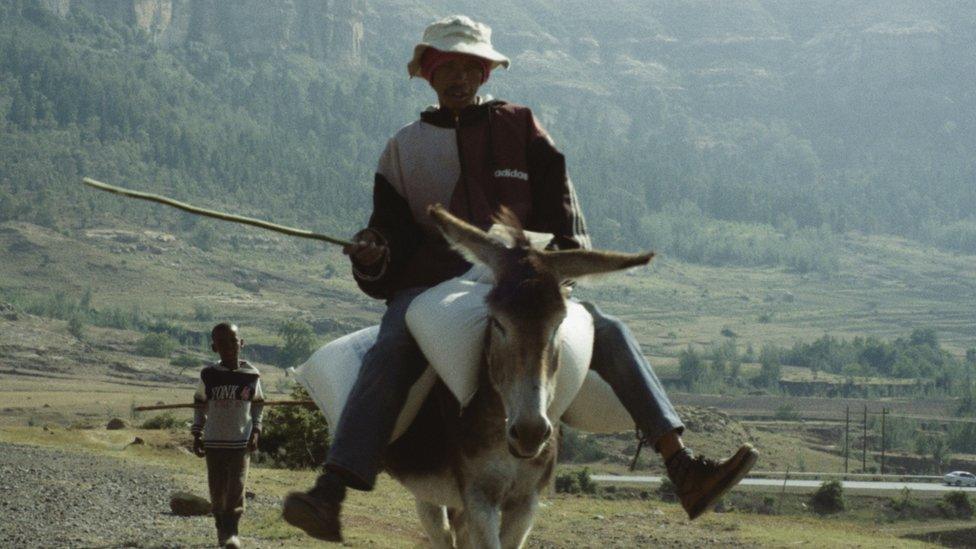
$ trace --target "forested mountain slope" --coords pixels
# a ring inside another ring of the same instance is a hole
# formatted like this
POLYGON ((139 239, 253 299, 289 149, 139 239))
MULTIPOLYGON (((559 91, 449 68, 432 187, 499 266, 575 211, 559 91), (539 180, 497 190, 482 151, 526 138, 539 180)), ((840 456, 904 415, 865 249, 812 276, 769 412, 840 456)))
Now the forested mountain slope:
POLYGON ((783 265, 797 271, 830 271, 832 235, 851 230, 904 235, 961 251, 976 253, 976 159, 976 13, 967 3, 902 0, 795 2, 787 0, 681 1, 498 0, 490 3, 404 0, 191 2, 187 0, 0 0, 0 219, 20 219, 60 228, 80 228, 123 218, 176 229, 192 226, 193 219, 81 190, 76 181, 83 175, 345 235, 361 224, 369 212, 372 166, 387 137, 434 98, 423 82, 406 78, 405 63, 426 22, 450 12, 465 12, 494 26, 496 46, 513 58, 512 70, 493 75, 486 92, 532 106, 565 151, 598 244, 620 247, 650 246, 688 260, 714 264, 783 265))

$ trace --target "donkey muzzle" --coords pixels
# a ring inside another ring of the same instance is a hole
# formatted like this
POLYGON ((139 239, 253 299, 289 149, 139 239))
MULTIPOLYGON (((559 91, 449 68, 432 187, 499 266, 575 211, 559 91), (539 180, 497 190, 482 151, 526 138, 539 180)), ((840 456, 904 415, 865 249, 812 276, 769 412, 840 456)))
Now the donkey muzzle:
POLYGON ((508 447, 511 454, 515 457, 522 459, 529 459, 538 456, 553 434, 553 425, 544 415, 537 418, 511 422, 507 432, 508 447))

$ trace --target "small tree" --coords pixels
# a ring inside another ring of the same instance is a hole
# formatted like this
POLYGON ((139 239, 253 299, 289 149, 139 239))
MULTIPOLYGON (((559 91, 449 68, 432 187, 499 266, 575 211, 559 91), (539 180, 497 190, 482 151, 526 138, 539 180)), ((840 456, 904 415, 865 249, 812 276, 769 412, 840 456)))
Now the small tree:
MULTIPOLYGON (((272 462, 280 466, 294 469, 313 468, 323 466, 329 445, 329 430, 325 418, 319 410, 296 406, 282 406, 268 409, 263 422, 264 428, 260 438, 260 449, 271 457, 272 462)), ((308 400, 310 395, 300 386, 296 386, 291 393, 291 398, 298 400, 308 400)))
POLYGON ((143 356, 165 358, 169 357, 179 346, 178 342, 166 333, 151 333, 146 335, 137 343, 136 352, 143 356))
POLYGON ((81 318, 77 315, 73 315, 68 321, 68 332, 74 337, 80 341, 84 339, 84 331, 85 325, 81 318))
POLYGON ((772 347, 766 346, 761 350, 760 362, 761 364, 760 373, 756 380, 758 385, 766 387, 778 387, 781 374, 781 365, 779 356, 772 347))
POLYGON ((707 372, 705 363, 696 351, 690 347, 679 354, 679 376, 686 387, 691 388, 704 379, 707 372))
POLYGON ((305 361, 313 352, 315 345, 314 333, 312 327, 305 322, 298 320, 293 320, 283 323, 278 330, 278 335, 284 339, 284 344, 279 353, 278 362, 279 367, 286 368, 297 365, 305 361))
POLYGON ((810 503, 815 512, 819 514, 830 514, 839 512, 845 510, 845 502, 843 496, 843 490, 841 482, 836 480, 832 480, 823 482, 816 492, 811 496, 810 503))

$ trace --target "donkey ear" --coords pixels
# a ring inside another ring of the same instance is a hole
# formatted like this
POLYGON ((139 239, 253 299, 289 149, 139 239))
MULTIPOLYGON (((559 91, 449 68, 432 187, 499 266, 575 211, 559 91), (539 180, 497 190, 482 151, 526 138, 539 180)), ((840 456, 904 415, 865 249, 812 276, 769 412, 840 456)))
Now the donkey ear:
POLYGON ((635 254, 604 251, 575 249, 571 250, 543 252, 543 261, 552 269, 557 272, 562 280, 576 279, 581 277, 604 274, 649 263, 654 256, 654 252, 635 254))
POLYGON ((474 263, 484 264, 496 273, 500 270, 503 258, 507 250, 506 246, 496 238, 476 227, 452 215, 440 203, 428 207, 428 213, 435 222, 450 244, 468 260, 474 263))

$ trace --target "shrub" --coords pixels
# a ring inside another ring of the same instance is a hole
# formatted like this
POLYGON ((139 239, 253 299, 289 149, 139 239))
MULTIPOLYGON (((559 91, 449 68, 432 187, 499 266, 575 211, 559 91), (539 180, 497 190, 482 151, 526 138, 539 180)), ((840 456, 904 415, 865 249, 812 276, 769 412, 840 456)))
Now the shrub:
POLYGON ((217 240, 216 231, 208 225, 202 224, 194 230, 189 239, 191 244, 203 251, 210 251, 215 247, 217 240))
POLYGON ((213 320, 214 316, 214 311, 207 306, 199 303, 194 305, 194 309, 193 318, 198 321, 204 322, 208 322, 213 320))
POLYGON ((564 473, 558 474, 555 481, 555 489, 557 493, 579 494, 581 490, 579 484, 577 475, 574 473, 568 472, 564 473))
MULTIPOLYGON (((264 428, 260 440, 260 447, 276 465, 293 469, 319 468, 324 462, 329 446, 329 431, 324 417, 317 408, 311 409, 299 406, 284 406, 267 409, 264 420, 264 428)), ((291 398, 297 400, 306 400, 310 398, 307 392, 300 386, 296 386, 291 393, 291 398)))
POLYGON ((899 497, 893 498, 890 503, 891 508, 900 514, 910 513, 915 510, 916 505, 911 495, 911 491, 907 486, 902 489, 899 497))
POLYGON ((785 403, 780 405, 779 405, 775 411, 774 418, 778 420, 787 421, 794 421, 800 419, 800 415, 796 410, 792 404, 785 403))
POLYGON ((560 439, 558 457, 560 462, 577 463, 589 463, 601 460, 607 457, 607 453, 591 438, 580 434, 575 430, 566 426, 561 426, 560 439))
POLYGON ((819 514, 828 514, 835 513, 845 510, 845 505, 842 484, 838 480, 824 481, 816 492, 811 496, 810 503, 814 511, 819 514))
POLYGON ((584 468, 576 472, 577 479, 582 493, 592 494, 596 492, 597 488, 596 484, 592 481, 589 470, 588 468, 584 468))
POLYGON ((964 519, 967 520, 972 518, 974 514, 974 505, 965 492, 956 490, 945 494, 940 504, 940 508, 948 518, 964 519))
POLYGON ((169 361, 172 366, 180 367, 182 369, 199 367, 202 361, 200 359, 190 355, 184 354, 180 354, 169 361))
POLYGON ((574 494, 579 493, 594 494, 597 490, 596 484, 592 481, 588 467, 583 469, 569 472, 557 475, 555 485, 556 491, 560 493, 569 493, 574 494))
POLYGON ((664 477, 658 487, 657 492, 660 499, 665 502, 672 502, 677 501, 677 494, 675 486, 669 478, 664 477))
POLYGON ((136 351, 139 355, 151 357, 167 358, 178 348, 178 342, 169 335, 162 333, 151 333, 144 336, 137 344, 136 351))
POLYGON ((168 412, 154 416, 148 419, 141 424, 142 429, 164 430, 165 429, 170 430, 183 429, 186 425, 186 421, 178 419, 168 412))

